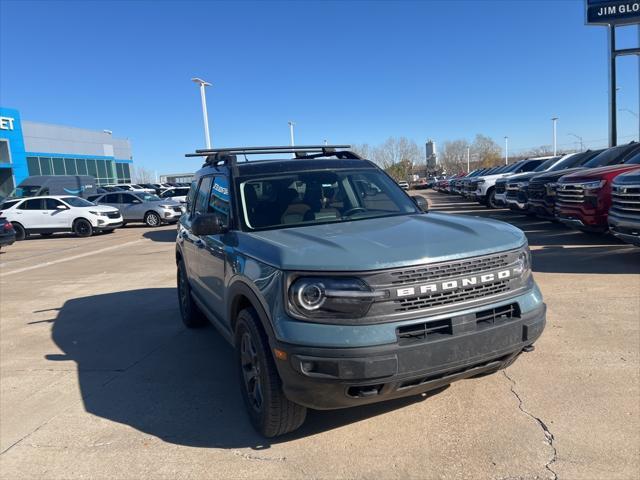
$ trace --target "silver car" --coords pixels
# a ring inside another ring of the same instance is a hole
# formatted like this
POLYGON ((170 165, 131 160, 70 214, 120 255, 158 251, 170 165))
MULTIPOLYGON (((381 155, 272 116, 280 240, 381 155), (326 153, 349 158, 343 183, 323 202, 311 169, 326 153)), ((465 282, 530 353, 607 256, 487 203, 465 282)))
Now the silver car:
POLYGON ((108 205, 116 208, 121 212, 124 223, 139 222, 144 222, 147 226, 156 227, 164 223, 176 223, 182 214, 182 208, 180 203, 170 199, 162 199, 154 194, 145 193, 117 192, 103 194, 91 199, 95 203, 102 205, 108 205))

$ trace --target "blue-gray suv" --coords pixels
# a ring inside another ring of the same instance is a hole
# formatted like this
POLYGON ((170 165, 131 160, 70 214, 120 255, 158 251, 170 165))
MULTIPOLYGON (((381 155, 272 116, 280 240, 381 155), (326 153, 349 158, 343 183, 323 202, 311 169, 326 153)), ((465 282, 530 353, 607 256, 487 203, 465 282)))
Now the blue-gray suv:
POLYGON ((447 386, 453 381, 496 371, 510 365, 522 351, 530 351, 545 327, 546 306, 531 274, 529 250, 524 232, 506 223, 466 216, 429 212, 424 197, 410 197, 383 170, 342 146, 310 146, 302 147, 261 147, 203 150, 189 155, 207 158, 190 188, 184 215, 179 220, 176 253, 179 304, 184 324, 194 328, 211 321, 235 348, 242 394, 252 423, 266 438, 296 430, 304 421, 307 409, 338 409, 412 395, 447 386), (282 159, 245 161, 249 155, 275 155, 282 159))

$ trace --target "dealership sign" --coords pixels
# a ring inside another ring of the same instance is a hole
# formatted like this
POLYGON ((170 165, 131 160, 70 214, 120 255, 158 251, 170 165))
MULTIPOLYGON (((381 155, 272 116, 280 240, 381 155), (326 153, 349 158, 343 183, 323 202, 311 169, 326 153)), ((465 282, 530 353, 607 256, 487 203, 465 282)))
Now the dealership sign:
POLYGON ((621 24, 635 24, 640 23, 640 0, 586 0, 586 23, 594 25, 621 24))

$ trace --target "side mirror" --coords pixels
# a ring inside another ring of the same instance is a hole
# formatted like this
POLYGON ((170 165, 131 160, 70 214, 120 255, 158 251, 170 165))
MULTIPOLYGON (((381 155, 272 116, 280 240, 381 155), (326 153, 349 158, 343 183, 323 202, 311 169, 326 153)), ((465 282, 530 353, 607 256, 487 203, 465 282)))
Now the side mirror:
POLYGON ((216 214, 202 214, 196 216, 193 220, 191 226, 192 233, 197 236, 215 235, 227 232, 227 228, 223 223, 221 218, 216 214))
POLYGON ((135 199, 131 202, 134 204, 141 204, 142 202, 142 201, 138 199, 135 199))
POLYGON ((420 195, 413 195, 411 197, 414 202, 418 208, 424 212, 428 212, 428 202, 426 198, 420 195))

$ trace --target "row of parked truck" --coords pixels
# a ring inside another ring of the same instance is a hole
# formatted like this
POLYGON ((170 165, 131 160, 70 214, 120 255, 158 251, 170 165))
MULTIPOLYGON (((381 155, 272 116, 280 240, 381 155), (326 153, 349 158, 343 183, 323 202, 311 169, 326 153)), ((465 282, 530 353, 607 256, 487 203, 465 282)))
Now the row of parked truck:
POLYGON ((561 155, 525 159, 509 165, 480 169, 439 180, 433 188, 445 193, 457 194, 492 208, 506 207, 518 212, 560 222, 583 231, 596 232, 610 232, 622 240, 640 246, 640 144, 635 142, 606 149, 586 151, 561 155))

